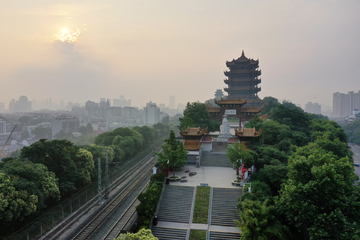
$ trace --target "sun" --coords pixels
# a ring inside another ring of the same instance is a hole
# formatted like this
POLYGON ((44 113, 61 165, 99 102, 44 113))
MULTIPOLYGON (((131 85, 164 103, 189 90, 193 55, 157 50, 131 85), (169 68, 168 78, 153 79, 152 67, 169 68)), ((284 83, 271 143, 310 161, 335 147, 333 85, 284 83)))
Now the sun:
POLYGON ((77 29, 73 31, 70 31, 66 28, 62 28, 60 32, 60 34, 55 34, 55 35, 58 39, 59 40, 63 42, 68 42, 75 43, 77 40, 80 34, 80 29, 77 29))

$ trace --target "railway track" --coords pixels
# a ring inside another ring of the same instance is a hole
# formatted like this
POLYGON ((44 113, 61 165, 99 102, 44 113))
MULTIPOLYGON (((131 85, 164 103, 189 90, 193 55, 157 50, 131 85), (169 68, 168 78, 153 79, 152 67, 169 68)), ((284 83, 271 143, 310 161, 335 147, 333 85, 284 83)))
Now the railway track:
MULTIPOLYGON (((106 233, 102 240, 112 240, 116 238, 123 232, 128 229, 131 225, 131 221, 136 213, 136 208, 140 203, 140 202, 137 198, 133 200, 129 206, 113 225, 110 230, 106 233)), ((147 187, 149 183, 144 186, 144 187, 141 191, 141 192, 145 192, 147 187)))
POLYGON ((115 196, 107 205, 89 221, 82 227, 80 231, 78 231, 76 235, 66 239, 80 240, 85 239, 91 239, 91 235, 97 230, 113 211, 117 209, 117 208, 134 190, 139 183, 149 174, 151 169, 155 166, 155 157, 150 157, 149 159, 141 164, 142 168, 138 168, 133 174, 131 174, 134 178, 130 183, 126 183, 126 185, 122 191, 115 196))

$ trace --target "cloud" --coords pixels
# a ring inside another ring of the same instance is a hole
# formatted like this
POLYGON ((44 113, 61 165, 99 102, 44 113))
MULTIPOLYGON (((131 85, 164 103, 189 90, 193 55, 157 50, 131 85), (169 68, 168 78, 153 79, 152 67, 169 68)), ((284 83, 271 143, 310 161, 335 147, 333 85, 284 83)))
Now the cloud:
POLYGON ((78 37, 80 36, 81 32, 86 31, 86 29, 80 30, 82 29, 77 29, 73 31, 69 31, 66 29, 62 29, 62 30, 61 34, 55 34, 55 35, 58 39, 53 42, 52 45, 56 50, 64 54, 68 55, 72 54, 76 52, 76 47, 78 43, 78 37))
POLYGON ((60 40, 55 40, 52 44, 53 47, 58 51, 64 54, 69 55, 75 52, 75 47, 76 43, 72 42, 64 41, 66 42, 64 42, 60 40))

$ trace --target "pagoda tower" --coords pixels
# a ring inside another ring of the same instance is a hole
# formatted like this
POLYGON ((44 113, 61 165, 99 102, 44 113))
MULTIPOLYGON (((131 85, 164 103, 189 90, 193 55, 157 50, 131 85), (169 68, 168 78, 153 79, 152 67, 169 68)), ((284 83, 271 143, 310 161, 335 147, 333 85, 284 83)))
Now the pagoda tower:
POLYGON ((261 70, 259 70, 259 60, 250 59, 245 57, 243 49, 241 57, 235 60, 235 59, 229 62, 227 60, 226 65, 229 69, 229 71, 225 71, 224 73, 227 78, 223 81, 229 86, 223 89, 228 93, 227 99, 237 99, 241 98, 251 100, 247 103, 253 102, 256 103, 261 101, 257 94, 261 91, 261 87, 257 85, 261 83, 261 79, 259 77, 261 74, 261 70))

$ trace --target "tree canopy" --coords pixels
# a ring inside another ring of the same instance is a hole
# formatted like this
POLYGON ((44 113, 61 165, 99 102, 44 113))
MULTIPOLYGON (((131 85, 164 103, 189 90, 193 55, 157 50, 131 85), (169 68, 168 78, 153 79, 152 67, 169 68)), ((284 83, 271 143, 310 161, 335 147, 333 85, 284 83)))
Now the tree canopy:
POLYGON ((184 148, 183 144, 182 143, 178 144, 175 138, 175 133, 171 129, 169 138, 164 140, 165 144, 161 145, 163 151, 155 153, 157 156, 157 164, 159 164, 163 169, 168 166, 172 168, 173 170, 173 176, 175 176, 175 169, 178 168, 182 167, 185 165, 187 157, 187 152, 184 148))
POLYGON ((208 128, 210 132, 211 131, 218 131, 220 126, 220 123, 216 121, 211 120, 211 117, 207 109, 205 104, 198 102, 194 102, 192 103, 188 102, 186 107, 183 113, 184 117, 180 119, 180 126, 181 128, 192 127, 199 127, 203 129, 208 128))
POLYGON ((24 147, 21 152, 20 159, 26 159, 34 163, 39 163, 45 165, 50 171, 54 172, 59 181, 59 187, 62 195, 72 192, 90 182, 88 177, 94 167, 91 153, 82 151, 79 150, 81 149, 70 142, 66 140, 57 140, 47 141, 42 139, 28 147, 24 147))

